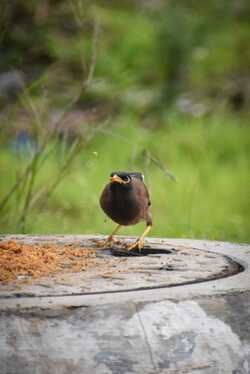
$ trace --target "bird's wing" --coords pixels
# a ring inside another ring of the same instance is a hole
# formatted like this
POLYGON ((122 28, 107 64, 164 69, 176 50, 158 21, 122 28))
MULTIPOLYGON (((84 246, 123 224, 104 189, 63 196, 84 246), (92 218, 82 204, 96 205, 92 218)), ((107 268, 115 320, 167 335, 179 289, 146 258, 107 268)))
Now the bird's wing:
POLYGON ((147 207, 151 205, 150 195, 149 194, 148 190, 146 186, 142 180, 142 179, 136 176, 132 176, 133 182, 136 188, 134 189, 136 190, 138 195, 140 195, 140 197, 138 197, 144 201, 145 201, 145 206, 147 207))
POLYGON ((148 225, 152 226, 152 216, 150 210, 151 201, 150 197, 149 192, 146 185, 142 182, 140 182, 142 186, 142 195, 144 195, 145 200, 145 204, 143 214, 144 219, 146 220, 147 224, 148 225))
POLYGON ((145 185, 146 191, 146 192, 148 200, 148 206, 151 206, 151 201, 149 193, 147 188, 145 185))

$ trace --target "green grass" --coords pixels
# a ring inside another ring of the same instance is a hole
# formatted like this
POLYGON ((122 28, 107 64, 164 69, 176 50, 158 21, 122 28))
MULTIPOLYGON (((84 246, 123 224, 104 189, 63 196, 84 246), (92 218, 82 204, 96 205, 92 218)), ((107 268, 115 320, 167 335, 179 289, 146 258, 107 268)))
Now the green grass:
MULTIPOLYGON (((71 171, 54 192, 46 205, 38 203, 30 212, 27 223, 27 233, 109 233, 115 225, 104 215, 99 206, 99 196, 112 170, 143 170, 152 197, 153 228, 150 236, 200 238, 244 242, 250 242, 250 226, 249 222, 250 200, 249 196, 250 186, 249 172, 250 156, 250 128, 244 119, 223 115, 200 119, 183 118, 172 116, 161 120, 154 129, 141 125, 138 117, 132 114, 123 114, 114 120, 112 127, 107 132, 99 133, 89 146, 84 148, 72 167, 71 171), (159 168, 145 158, 145 151, 149 151, 173 172, 177 179, 176 183, 167 178, 159 168)), ((15 181, 16 168, 20 168, 23 159, 18 160, 9 147, 5 146, 0 150, 1 184, 1 196, 5 194, 15 181)), ((18 229, 16 224, 22 196, 14 196, 1 215, 0 227, 1 232, 17 233, 18 229)), ((36 180, 36 185, 48 183, 56 172, 60 161, 59 155, 55 155, 45 166, 36 180)), ((124 229, 120 233, 138 235, 143 231, 144 223, 124 229)))

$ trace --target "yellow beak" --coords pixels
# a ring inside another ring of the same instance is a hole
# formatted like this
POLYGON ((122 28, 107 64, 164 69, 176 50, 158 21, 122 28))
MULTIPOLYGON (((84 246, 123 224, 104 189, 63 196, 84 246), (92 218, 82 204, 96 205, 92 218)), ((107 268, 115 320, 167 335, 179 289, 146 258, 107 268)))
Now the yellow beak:
POLYGON ((122 179, 123 178, 121 178, 117 175, 115 175, 111 177, 110 178, 111 183, 116 183, 114 182, 122 184, 125 183, 122 179))

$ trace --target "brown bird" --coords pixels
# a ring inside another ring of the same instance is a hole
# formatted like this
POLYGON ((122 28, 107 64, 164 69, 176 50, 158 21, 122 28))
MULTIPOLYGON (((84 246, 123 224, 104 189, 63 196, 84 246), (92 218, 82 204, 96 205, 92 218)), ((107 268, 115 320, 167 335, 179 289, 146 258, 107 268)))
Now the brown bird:
POLYGON ((135 243, 128 248, 128 250, 137 248, 140 249, 144 246, 144 238, 150 230, 152 225, 152 219, 149 206, 150 207, 151 203, 148 191, 146 186, 144 183, 144 178, 142 173, 136 172, 121 172, 119 171, 111 173, 110 178, 110 182, 105 187, 100 198, 100 204, 104 212, 114 221, 118 224, 118 225, 108 238, 106 239, 105 244, 111 243, 114 236, 121 227, 136 224, 142 220, 146 220, 146 228, 142 235, 137 239, 135 243))

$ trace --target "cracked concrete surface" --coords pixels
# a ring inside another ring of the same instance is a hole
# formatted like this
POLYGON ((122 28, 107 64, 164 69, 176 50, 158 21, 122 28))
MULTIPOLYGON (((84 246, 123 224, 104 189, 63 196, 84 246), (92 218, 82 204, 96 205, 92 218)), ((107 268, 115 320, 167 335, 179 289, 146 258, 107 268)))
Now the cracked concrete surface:
MULTIPOLYGON (((0 300, 0 374, 8 374, 85 373, 117 374, 134 373, 153 373, 236 374, 250 374, 250 279, 249 275, 250 253, 250 246, 217 242, 167 239, 174 247, 180 245, 193 247, 202 252, 204 250, 226 256, 244 266, 244 271, 225 278, 199 283, 127 292, 87 295, 48 297, 20 297, 0 300)), ((147 243, 155 243, 153 238, 147 243)))

